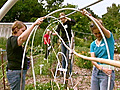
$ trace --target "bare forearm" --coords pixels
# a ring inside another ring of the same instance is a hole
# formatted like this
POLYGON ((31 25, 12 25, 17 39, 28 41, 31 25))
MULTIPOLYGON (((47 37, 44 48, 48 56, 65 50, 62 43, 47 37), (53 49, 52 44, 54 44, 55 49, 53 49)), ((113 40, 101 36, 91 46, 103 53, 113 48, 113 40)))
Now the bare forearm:
POLYGON ((18 38, 18 45, 21 46, 27 39, 30 33, 34 27, 36 25, 32 24, 29 28, 22 33, 18 38))
POLYGON ((102 66, 98 65, 96 62, 92 61, 92 64, 97 68, 100 70, 102 70, 102 66))
POLYGON ((106 37, 109 38, 110 38, 110 31, 105 28, 100 22, 101 21, 99 21, 95 18, 93 16, 94 19, 97 23, 103 32, 106 37))
POLYGON ((35 24, 32 24, 30 27, 19 36, 24 42, 26 41, 29 35, 35 26, 35 24))
POLYGON ((43 17, 39 18, 26 30, 18 37, 18 45, 21 46, 27 39, 29 35, 32 30, 36 25, 40 25, 43 21, 45 18, 46 17, 43 17))

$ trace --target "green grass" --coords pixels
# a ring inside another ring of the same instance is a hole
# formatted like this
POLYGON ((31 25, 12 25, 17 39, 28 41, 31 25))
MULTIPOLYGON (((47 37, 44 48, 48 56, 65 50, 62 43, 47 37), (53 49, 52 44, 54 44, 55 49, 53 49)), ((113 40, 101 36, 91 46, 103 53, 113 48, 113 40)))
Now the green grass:
MULTIPOLYGON (((42 83, 38 83, 37 81, 36 90, 59 90, 58 87, 55 82, 43 83, 45 84, 42 83)), ((32 84, 30 85, 26 85, 26 86, 25 90, 35 90, 35 89, 32 84)), ((60 90, 65 90, 64 85, 60 85, 59 83, 59 86, 60 90)), ((74 89, 70 89, 68 90, 72 90, 74 89)))

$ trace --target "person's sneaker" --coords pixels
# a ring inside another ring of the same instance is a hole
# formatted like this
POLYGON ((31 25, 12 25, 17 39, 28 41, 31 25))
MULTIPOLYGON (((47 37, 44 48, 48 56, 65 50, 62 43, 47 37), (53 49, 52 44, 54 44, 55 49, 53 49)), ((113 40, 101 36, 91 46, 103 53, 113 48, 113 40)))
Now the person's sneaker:
POLYGON ((47 60, 45 57, 44 60, 47 60))

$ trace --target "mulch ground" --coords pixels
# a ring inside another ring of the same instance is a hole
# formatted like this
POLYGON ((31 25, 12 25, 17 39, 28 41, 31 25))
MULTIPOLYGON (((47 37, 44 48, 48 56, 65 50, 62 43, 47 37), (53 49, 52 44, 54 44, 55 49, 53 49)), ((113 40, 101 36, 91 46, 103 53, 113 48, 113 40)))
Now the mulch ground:
MULTIPOLYGON (((91 82, 91 78, 92 70, 90 69, 86 69, 80 68, 75 65, 73 65, 73 70, 72 79, 69 79, 68 81, 68 85, 71 89, 72 88, 75 86, 77 87, 73 89, 75 90, 90 90, 91 88, 90 89, 91 82)), ((49 76, 37 75, 36 78, 37 82, 43 83, 47 83, 51 81, 49 80, 53 80, 54 82, 53 77, 51 77, 48 75, 49 76)), ((116 78, 114 90, 120 90, 120 68, 115 68, 116 76, 116 78)), ((33 78, 30 78, 26 80, 26 84, 33 84, 33 78)), ((59 77, 58 79, 57 77, 57 82, 63 84, 63 77, 59 77)))

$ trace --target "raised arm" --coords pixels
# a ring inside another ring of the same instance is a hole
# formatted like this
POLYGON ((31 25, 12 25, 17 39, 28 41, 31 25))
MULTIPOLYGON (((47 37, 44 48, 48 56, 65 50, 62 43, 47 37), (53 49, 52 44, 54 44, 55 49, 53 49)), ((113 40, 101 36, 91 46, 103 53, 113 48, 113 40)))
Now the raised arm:
POLYGON ((43 21, 45 18, 46 17, 42 17, 40 18, 39 18, 26 30, 19 36, 17 41, 19 46, 21 46, 27 39, 29 35, 32 30, 36 25, 40 25, 43 21))
POLYGON ((102 24, 103 23, 99 23, 101 22, 97 19, 92 16, 92 18, 94 18, 94 19, 97 23, 103 32, 106 37, 109 38, 110 38, 110 31, 105 28, 102 24))
POLYGON ((103 32, 106 37, 109 38, 110 38, 110 31, 105 28, 102 24, 102 21, 99 20, 93 17, 89 12, 84 9, 82 12, 83 15, 87 15, 86 14, 92 17, 97 23, 103 32))

